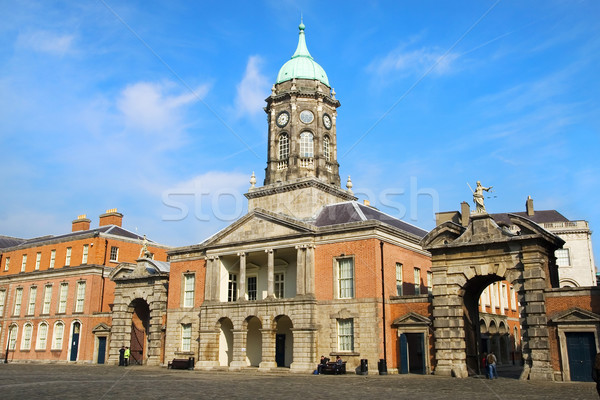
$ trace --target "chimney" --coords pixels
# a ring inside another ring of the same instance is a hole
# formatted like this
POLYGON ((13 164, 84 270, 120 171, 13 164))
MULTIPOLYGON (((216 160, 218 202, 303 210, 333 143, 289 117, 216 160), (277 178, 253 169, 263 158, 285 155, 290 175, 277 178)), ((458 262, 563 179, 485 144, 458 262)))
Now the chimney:
POLYGON ((469 223, 470 215, 470 207, 468 203, 463 201, 461 204, 461 225, 465 227, 467 227, 469 223))
POLYGON ((77 216, 77 219, 73 220, 72 223, 72 232, 82 231, 89 230, 90 226, 91 220, 87 218, 85 214, 84 214, 77 216))
POLYGON ((365 206, 370 206, 370 201, 366 199, 365 200, 364 198, 363 203, 365 206))
POLYGON ((533 199, 530 197, 532 196, 528 196, 526 203, 526 208, 527 216, 534 216, 534 214, 533 199))
POLYGON ((122 225, 123 214, 119 213, 116 208, 106 210, 106 213, 100 215, 99 220, 99 226, 114 225, 121 227, 122 225))

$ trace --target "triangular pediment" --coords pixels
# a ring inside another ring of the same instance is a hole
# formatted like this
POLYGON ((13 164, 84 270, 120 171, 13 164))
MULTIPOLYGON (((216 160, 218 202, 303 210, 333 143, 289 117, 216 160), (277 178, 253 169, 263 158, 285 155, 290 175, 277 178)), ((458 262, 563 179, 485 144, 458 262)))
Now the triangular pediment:
POLYGON ((311 225, 279 214, 271 213, 265 210, 255 209, 224 229, 217 233, 202 244, 203 247, 209 247, 226 244, 243 243, 273 238, 279 238, 314 232, 315 227, 311 225))
POLYGON ((556 324, 579 324, 600 323, 600 315, 594 313, 590 311, 576 307, 557 314, 551 318, 551 321, 556 324))
POLYGON ((392 326, 428 326, 432 323, 429 318, 414 312, 410 312, 398 318, 393 321, 392 326))
POLYGON ((111 327, 108 325, 104 323, 101 323, 92 329, 93 334, 94 333, 107 333, 111 331, 111 327))

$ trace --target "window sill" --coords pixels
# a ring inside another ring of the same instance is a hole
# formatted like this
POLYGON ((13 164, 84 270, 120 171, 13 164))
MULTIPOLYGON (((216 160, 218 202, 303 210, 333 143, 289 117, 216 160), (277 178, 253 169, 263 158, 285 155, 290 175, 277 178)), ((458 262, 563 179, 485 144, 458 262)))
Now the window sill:
POLYGON ((351 351, 339 351, 335 352, 330 352, 329 354, 330 356, 351 357, 356 357, 360 356, 360 353, 359 352, 351 351))

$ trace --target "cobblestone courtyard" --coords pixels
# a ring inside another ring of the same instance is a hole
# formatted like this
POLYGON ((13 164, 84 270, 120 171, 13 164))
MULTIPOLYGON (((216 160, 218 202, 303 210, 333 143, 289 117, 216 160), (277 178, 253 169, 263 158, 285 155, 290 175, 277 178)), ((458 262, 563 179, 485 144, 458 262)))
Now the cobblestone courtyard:
POLYGON ((430 376, 408 375, 328 376, 296 375, 288 373, 267 374, 251 372, 240 373, 187 371, 150 367, 131 367, 64 365, 0 364, 0 399, 25 399, 29 398, 60 399, 198 399, 202 398, 253 399, 329 399, 333 398, 342 399, 479 399, 597 399, 594 383, 529 382, 506 378, 500 378, 492 381, 477 378, 459 379, 430 376))

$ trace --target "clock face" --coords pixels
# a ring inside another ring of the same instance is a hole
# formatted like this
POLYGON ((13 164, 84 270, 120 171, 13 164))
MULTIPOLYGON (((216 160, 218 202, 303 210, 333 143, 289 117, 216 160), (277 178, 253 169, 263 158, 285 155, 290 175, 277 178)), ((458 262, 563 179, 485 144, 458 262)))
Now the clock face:
POLYGON ((286 126, 289 120, 289 113, 285 111, 282 111, 277 117, 276 122, 279 127, 283 127, 286 126))
POLYGON ((328 129, 331 129, 332 125, 332 121, 330 116, 328 114, 324 114, 323 117, 323 122, 324 126, 328 129))
POLYGON ((314 120, 314 116, 312 112, 308 110, 305 110, 300 113, 300 119, 303 123, 307 124, 312 122, 314 120))

